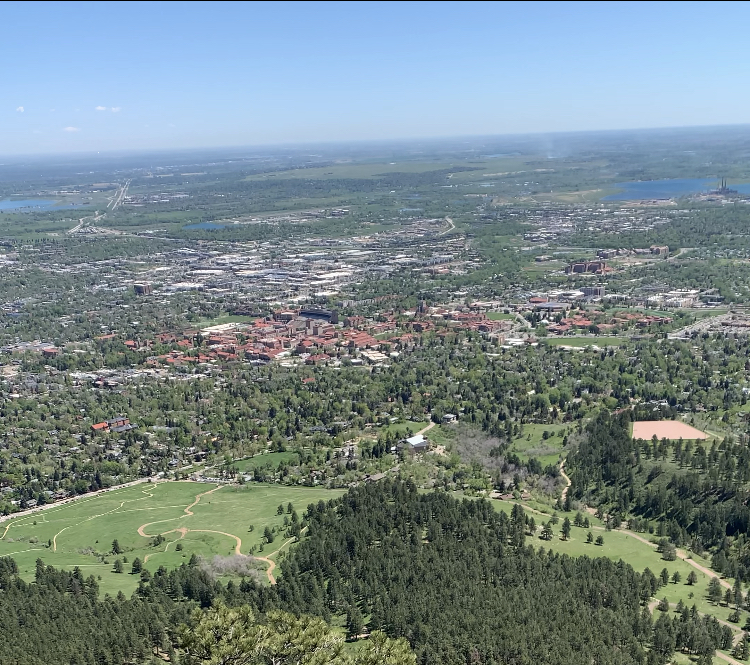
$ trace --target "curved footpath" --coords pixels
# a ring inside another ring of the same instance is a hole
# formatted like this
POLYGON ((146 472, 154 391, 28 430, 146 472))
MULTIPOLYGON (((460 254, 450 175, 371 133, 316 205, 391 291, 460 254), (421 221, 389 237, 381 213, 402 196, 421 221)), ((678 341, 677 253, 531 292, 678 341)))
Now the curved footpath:
MULTIPOLYGON (((694 561, 688 553, 682 549, 676 549, 676 556, 680 559, 709 577, 716 577, 724 588, 731 590, 733 588, 731 584, 720 577, 717 573, 694 561)), ((562 460, 559 467, 561 475, 566 480, 566 485, 560 497, 564 502, 572 482, 564 471, 565 460, 562 460)), ((626 529, 617 529, 617 531, 632 537, 641 542, 652 547, 657 547, 654 543, 636 533, 626 529)), ((601 530, 603 527, 594 527, 592 528, 601 530)))

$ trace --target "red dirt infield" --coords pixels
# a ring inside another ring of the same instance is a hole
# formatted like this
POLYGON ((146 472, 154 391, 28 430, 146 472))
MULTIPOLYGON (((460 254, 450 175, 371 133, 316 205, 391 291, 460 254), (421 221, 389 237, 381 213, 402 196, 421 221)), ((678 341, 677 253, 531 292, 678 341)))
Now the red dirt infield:
POLYGON ((650 440, 655 434, 658 440, 665 438, 671 440, 676 440, 681 438, 687 440, 704 440, 708 438, 708 435, 691 426, 679 421, 642 421, 633 423, 633 431, 632 438, 638 439, 650 440))

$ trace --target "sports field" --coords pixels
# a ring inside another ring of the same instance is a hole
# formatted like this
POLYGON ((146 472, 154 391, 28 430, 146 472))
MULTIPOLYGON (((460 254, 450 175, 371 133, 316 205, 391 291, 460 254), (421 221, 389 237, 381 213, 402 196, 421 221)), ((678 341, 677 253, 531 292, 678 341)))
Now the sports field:
POLYGON ((217 485, 182 481, 175 482, 146 483, 101 494, 0 523, 0 556, 12 556, 17 562, 23 578, 33 579, 36 558, 41 558, 46 564, 68 569, 79 566, 86 575, 101 576, 100 587, 103 592, 130 594, 138 585, 138 576, 129 574, 132 560, 138 557, 152 573, 161 565, 173 568, 188 560, 193 553, 210 559, 215 555, 247 554, 250 548, 261 544, 265 527, 276 528, 275 540, 255 556, 268 558, 257 563, 261 569, 269 570, 279 552, 291 545, 285 535, 284 520, 289 502, 301 518, 309 504, 339 496, 342 491, 311 488, 253 484, 242 486, 217 485), (127 558, 123 573, 114 573, 114 560, 127 558), (116 538, 123 552, 119 557, 111 554, 112 544, 116 538), (156 535, 163 535, 163 543, 153 544, 156 535), (278 505, 284 506, 284 514, 277 515, 278 505))
POLYGON ((681 438, 687 440, 704 440, 708 438, 707 434, 685 423, 678 421, 668 421, 642 421, 633 423, 633 439, 651 440, 654 435, 660 440, 664 438, 671 440, 676 440, 681 438))

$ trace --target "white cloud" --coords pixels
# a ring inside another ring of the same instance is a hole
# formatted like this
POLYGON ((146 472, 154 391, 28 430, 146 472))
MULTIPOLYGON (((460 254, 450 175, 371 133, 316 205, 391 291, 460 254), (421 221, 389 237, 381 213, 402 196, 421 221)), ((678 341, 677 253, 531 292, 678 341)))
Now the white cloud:
POLYGON ((103 106, 99 105, 101 106, 96 106, 94 110, 97 111, 105 111, 108 109, 104 106, 103 106))
POLYGON ((111 110, 114 113, 116 113, 120 111, 121 109, 121 107, 112 107, 111 110))
POLYGON ((79 132, 81 130, 80 129, 76 127, 68 126, 63 129, 63 131, 71 133, 79 132))
POLYGON ((18 106, 16 109, 17 112, 24 113, 25 110, 23 106, 18 106))

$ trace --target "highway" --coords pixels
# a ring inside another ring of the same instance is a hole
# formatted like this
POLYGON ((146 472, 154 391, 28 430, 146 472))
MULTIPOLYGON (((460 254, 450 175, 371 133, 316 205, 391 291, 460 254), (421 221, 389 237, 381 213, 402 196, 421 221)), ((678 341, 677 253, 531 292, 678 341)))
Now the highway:
POLYGON ((113 211, 121 204, 125 197, 129 186, 133 179, 127 179, 118 192, 110 203, 112 206, 111 210, 113 211))
POLYGON ((81 232, 85 228, 95 222, 105 217, 107 213, 100 213, 96 210, 94 216, 88 216, 79 219, 79 223, 74 227, 68 230, 68 234, 75 234, 81 232), (87 222, 87 220, 92 220, 91 222, 87 222))

